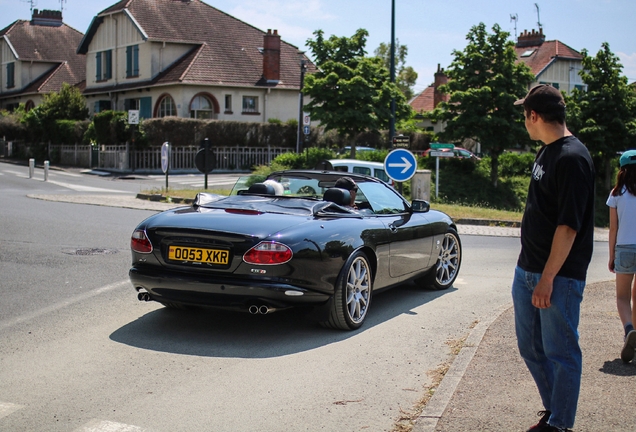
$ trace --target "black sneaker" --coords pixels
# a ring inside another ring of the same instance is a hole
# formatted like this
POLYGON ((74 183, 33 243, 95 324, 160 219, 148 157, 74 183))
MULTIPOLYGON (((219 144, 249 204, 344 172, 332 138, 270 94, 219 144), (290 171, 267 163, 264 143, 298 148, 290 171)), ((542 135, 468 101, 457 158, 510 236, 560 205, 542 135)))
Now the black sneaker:
POLYGON ((636 346, 636 330, 631 330, 625 337, 624 346, 621 352, 621 358, 623 362, 628 363, 633 360, 635 354, 636 346))
POLYGON ((551 427, 548 423, 548 420, 551 414, 550 410, 545 410, 537 412, 537 416, 542 416, 538 423, 527 430, 526 432, 536 432, 549 431, 552 429, 547 429, 551 427))

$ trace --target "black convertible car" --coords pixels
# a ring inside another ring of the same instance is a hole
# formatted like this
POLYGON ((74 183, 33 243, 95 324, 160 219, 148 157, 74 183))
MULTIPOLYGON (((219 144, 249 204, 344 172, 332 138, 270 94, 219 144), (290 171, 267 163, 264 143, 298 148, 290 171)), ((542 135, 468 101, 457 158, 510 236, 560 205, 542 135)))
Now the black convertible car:
POLYGON ((178 208, 153 215, 139 224, 131 237, 132 265, 128 275, 141 301, 157 301, 168 307, 205 306, 236 308, 256 315, 296 306, 311 306, 323 326, 347 330, 360 328, 367 315, 374 292, 411 280, 426 288, 447 289, 456 280, 461 262, 461 243, 454 223, 446 214, 431 209, 426 201, 415 200, 410 204, 390 186, 378 179, 362 175, 346 174, 358 184, 354 208, 350 207, 350 191, 333 187, 343 173, 326 171, 290 170, 272 173, 265 181, 248 185, 240 180, 229 196, 200 193, 191 206, 178 208))

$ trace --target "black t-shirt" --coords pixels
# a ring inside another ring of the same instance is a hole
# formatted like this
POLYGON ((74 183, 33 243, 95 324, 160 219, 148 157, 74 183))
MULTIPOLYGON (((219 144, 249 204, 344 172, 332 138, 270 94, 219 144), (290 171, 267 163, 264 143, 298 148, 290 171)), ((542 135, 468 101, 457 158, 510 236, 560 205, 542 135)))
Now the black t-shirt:
POLYGON ((588 266, 592 256, 594 229, 594 164, 587 149, 575 136, 567 136, 541 148, 535 159, 521 231, 521 239, 522 249, 517 263, 524 271, 542 273, 550 253, 554 234, 558 225, 566 225, 575 230, 577 234, 571 250, 558 275, 579 280, 585 280, 588 266))

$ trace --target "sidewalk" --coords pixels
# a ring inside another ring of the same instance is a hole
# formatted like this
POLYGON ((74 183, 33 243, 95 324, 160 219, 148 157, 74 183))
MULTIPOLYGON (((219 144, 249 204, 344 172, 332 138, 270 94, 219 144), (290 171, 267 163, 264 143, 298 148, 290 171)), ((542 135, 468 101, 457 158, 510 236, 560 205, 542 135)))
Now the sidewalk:
MULTIPOLYGON (((438 389, 416 422, 413 432, 510 431, 524 431, 538 422, 537 412, 543 409, 536 386, 518 353, 514 328, 514 315, 511 306, 475 327, 438 389)), ((623 339, 622 325, 616 311, 614 282, 601 282, 586 286, 579 329, 584 362, 581 390, 576 421, 573 430, 577 432, 632 432, 636 430, 636 411, 634 407, 634 390, 636 386, 636 363, 624 364, 619 358, 623 339)))

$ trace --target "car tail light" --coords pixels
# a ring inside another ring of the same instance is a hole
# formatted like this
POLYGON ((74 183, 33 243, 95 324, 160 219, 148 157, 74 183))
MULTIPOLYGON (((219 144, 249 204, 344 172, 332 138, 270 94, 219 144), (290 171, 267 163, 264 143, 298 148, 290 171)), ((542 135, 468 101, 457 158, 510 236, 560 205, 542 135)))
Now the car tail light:
POLYGON ((141 253, 151 253, 153 249, 152 245, 146 234, 144 230, 135 230, 131 237, 131 249, 136 252, 141 253))
POLYGON ((246 252, 242 259, 248 264, 265 265, 274 265, 286 263, 291 260, 293 254, 290 248, 282 243, 274 242, 261 242, 246 252))

